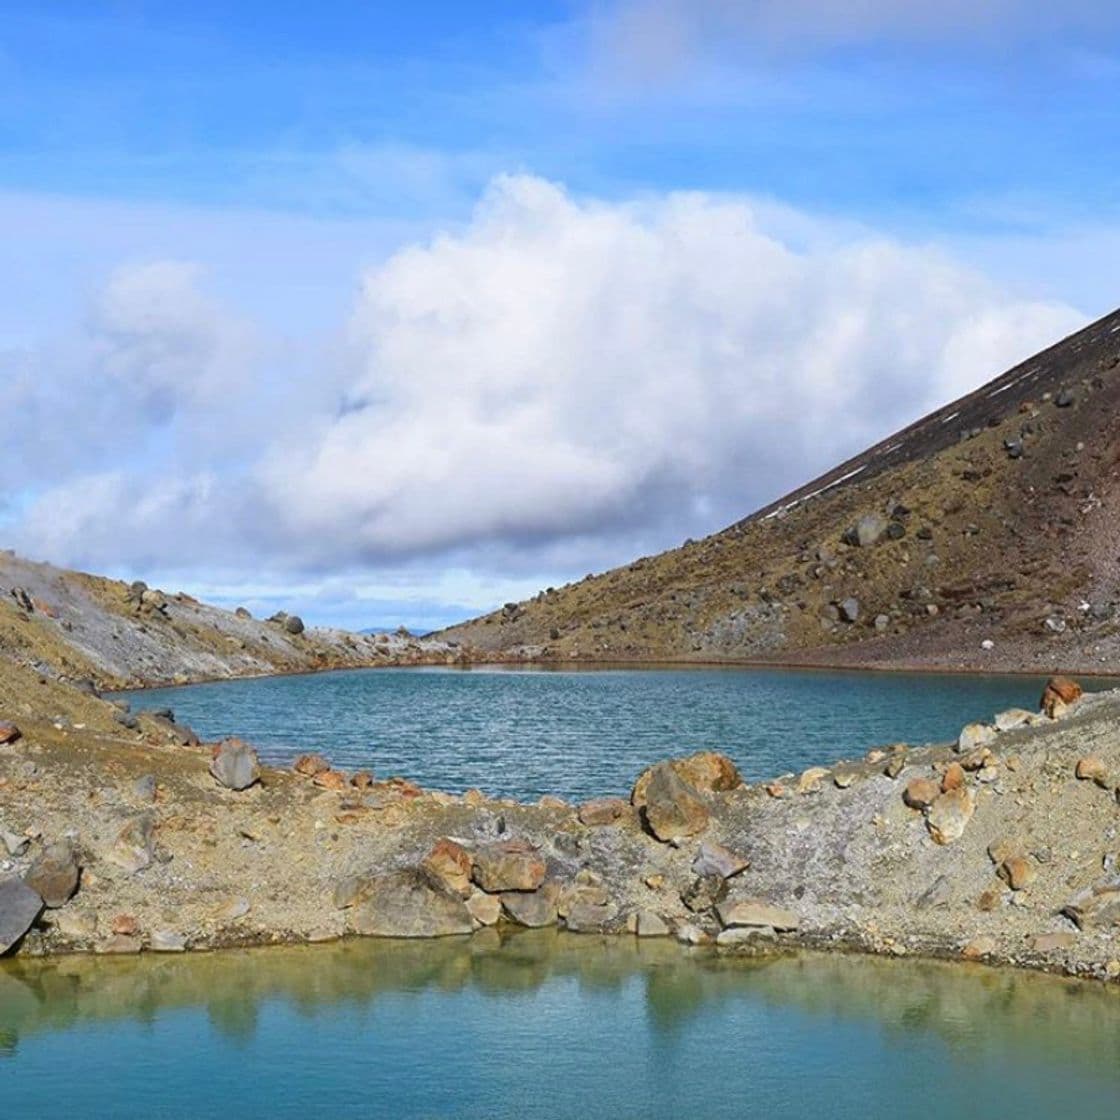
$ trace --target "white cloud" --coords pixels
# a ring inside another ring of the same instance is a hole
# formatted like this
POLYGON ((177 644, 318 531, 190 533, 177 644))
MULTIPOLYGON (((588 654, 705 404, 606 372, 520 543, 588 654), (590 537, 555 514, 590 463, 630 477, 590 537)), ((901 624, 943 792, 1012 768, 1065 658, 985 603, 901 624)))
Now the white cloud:
POLYGON ((89 329, 60 365, 47 350, 31 355, 40 376, 0 384, 0 404, 16 383, 43 423, 59 408, 81 453, 43 474, 27 441, 23 471, 7 487, 35 493, 6 512, 12 544, 59 562, 222 578, 272 581, 344 570, 358 600, 363 587, 415 586, 418 570, 473 572, 437 589, 441 602, 476 603, 485 572, 504 574, 493 595, 618 561, 724 525, 1082 324, 1083 316, 1067 305, 1017 296, 940 252, 738 197, 670 193, 619 203, 574 197, 557 184, 523 174, 497 178, 464 228, 399 250, 365 275, 343 340, 303 339, 300 360, 285 360, 287 337, 238 315, 206 292, 209 281, 186 266, 164 262, 116 274, 95 302, 89 329))

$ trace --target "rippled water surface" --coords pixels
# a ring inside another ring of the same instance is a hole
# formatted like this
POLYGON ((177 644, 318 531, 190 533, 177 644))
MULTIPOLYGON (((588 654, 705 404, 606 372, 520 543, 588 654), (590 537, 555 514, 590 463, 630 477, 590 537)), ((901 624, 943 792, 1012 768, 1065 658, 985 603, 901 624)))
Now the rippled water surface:
POLYGON ((590 1120, 624 1117, 894 1118, 918 1117, 1115 1119, 1120 1112, 1120 999, 1115 991, 1066 981, 953 965, 811 957, 752 963, 630 938, 598 939, 543 932, 432 943, 350 942, 332 946, 146 958, 0 962, 0 1116, 42 1118, 366 1117, 590 1120))
POLYGON ((382 777, 400 773, 430 788, 459 791, 475 786, 495 795, 532 799, 547 793, 575 798, 626 791, 642 768, 669 755, 714 748, 731 754, 748 778, 755 779, 859 754, 872 745, 900 741, 919 743, 955 737, 962 724, 1012 706, 1035 707, 1043 682, 1034 678, 717 669, 597 671, 411 669, 349 671, 218 683, 130 694, 136 707, 169 707, 207 739, 235 733, 253 742, 269 760, 283 762, 306 750, 322 751, 341 769, 370 768, 382 777))

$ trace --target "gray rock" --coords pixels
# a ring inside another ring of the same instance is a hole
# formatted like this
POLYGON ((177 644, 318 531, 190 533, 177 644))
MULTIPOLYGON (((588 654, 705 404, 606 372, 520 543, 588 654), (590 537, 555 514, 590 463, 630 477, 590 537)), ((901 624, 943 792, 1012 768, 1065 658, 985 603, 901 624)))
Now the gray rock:
POLYGON ((26 853, 30 842, 28 837, 10 832, 5 831, 0 833, 0 838, 7 852, 11 856, 17 857, 26 853))
POLYGON ((558 919, 557 903, 559 894, 559 886, 554 882, 546 882, 535 892, 507 892, 499 896, 505 913, 516 924, 531 928, 539 928, 554 925, 558 919))
POLYGON ((857 521, 854 530, 855 543, 860 547, 870 547, 879 542, 888 531, 888 522, 883 516, 877 513, 871 513, 863 516, 857 521))
POLYGON ((571 906, 565 918, 566 927, 570 932, 585 933, 597 933, 609 930, 618 917, 617 911, 609 904, 600 904, 585 902, 577 902, 571 906))
POLYGON ((645 792, 644 820, 650 831, 657 839, 666 842, 676 842, 703 831, 708 827, 710 816, 708 808, 696 790, 682 779, 667 761, 653 767, 645 792))
POLYGON ((666 922, 655 912, 645 910, 637 912, 635 933, 639 938, 653 937, 665 937, 670 935, 670 930, 666 922))
POLYGON ((860 603, 858 599, 854 597, 848 597, 838 604, 840 615, 843 620, 848 623, 854 623, 858 620, 860 613, 860 603))
POLYGON ((47 907, 53 909, 64 906, 78 889, 80 869, 73 847, 69 842, 62 841, 50 845, 34 860, 24 879, 26 884, 40 896, 47 907))
POLYGON ((302 634, 305 630, 305 626, 301 618, 297 615, 289 615, 284 622, 284 627, 287 632, 294 636, 302 634))
POLYGON ((725 928, 716 936, 716 945, 721 948, 738 948, 743 949, 761 947, 775 940, 775 930, 768 926, 749 926, 725 928))
POLYGON ((1075 402, 1075 396, 1073 391, 1067 388, 1064 388, 1059 391, 1054 400, 1055 406, 1059 408, 1068 408, 1075 402))
POLYGON ((725 901, 716 908, 721 924, 725 927, 769 927, 777 931, 791 931, 799 929, 800 919, 796 912, 756 899, 725 901))
POLYGON ((149 942, 149 947, 152 952, 175 953, 186 951, 187 940, 184 934, 168 930, 157 930, 152 933, 149 942))
POLYGON ((131 790, 134 797, 141 801, 148 802, 154 801, 156 796, 156 781, 153 775, 149 774, 137 779, 132 783, 131 790))
POLYGON ((224 787, 237 791, 247 789, 259 780, 260 770, 258 758, 255 750, 243 741, 231 738, 224 741, 215 747, 210 765, 210 774, 224 787))
POLYGON ((692 870, 699 877, 714 875, 727 879, 738 874, 750 866, 750 861, 744 856, 714 841, 706 840, 701 844, 692 864, 692 870))
POLYGON ((40 915, 44 907, 43 900, 36 891, 17 878, 11 878, 0 882, 0 955, 7 952, 18 943, 40 915))
POLYGON ((353 910, 353 929, 363 936, 410 938, 425 938, 471 933, 473 929, 472 917, 463 899, 417 869, 406 869, 373 877, 366 882, 364 901, 353 910))
POLYGON ((727 883, 723 876, 715 874, 698 877, 681 891, 681 900, 688 909, 695 913, 701 913, 711 909, 726 897, 728 890, 727 883))
POLYGON ((154 822, 150 814, 143 814, 128 821, 123 825, 113 843, 105 853, 106 860, 131 875, 149 867, 153 861, 153 838, 154 822))

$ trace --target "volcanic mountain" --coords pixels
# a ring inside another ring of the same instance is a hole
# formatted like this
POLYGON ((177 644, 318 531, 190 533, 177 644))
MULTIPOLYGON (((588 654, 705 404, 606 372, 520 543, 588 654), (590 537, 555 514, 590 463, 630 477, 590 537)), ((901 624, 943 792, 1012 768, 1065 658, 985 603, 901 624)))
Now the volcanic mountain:
POLYGON ((1023 670, 1061 665, 1080 672, 1120 670, 1120 313, 1116 311, 724 530, 677 548, 539 595, 443 632, 441 638, 513 659, 615 662, 741 662, 854 667, 1023 670))

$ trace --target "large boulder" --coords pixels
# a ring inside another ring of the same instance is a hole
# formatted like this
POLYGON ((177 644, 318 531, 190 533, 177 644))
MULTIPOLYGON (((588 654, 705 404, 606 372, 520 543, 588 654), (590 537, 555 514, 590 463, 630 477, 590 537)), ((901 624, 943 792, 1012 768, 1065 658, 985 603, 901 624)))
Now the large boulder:
POLYGON ((365 882, 362 901, 353 911, 353 927, 356 933, 366 936, 408 938, 427 938, 471 933, 473 928, 472 916, 463 899, 450 891, 440 882, 420 869, 405 869, 373 877, 365 882))
POLYGON ((241 739, 229 738, 218 744, 213 748, 211 761, 209 769, 211 774, 222 786, 237 791, 247 789, 260 779, 260 770, 258 758, 255 750, 241 739))
POLYGON ((506 892, 500 896, 503 910, 510 920, 520 925, 531 928, 539 928, 554 925, 558 918, 559 884, 553 881, 544 883, 538 890, 531 892, 506 892))
POLYGON ((645 789, 644 821, 649 830, 659 841, 674 843, 702 832, 708 827, 710 816, 709 809, 695 788, 683 780, 668 762, 655 766, 645 789))
POLYGON ((38 893, 18 878, 11 878, 0 882, 0 955, 9 951, 24 935, 30 928, 43 910, 44 902, 38 893))
POLYGON ((1077 681, 1065 676, 1058 675, 1050 678, 1047 683, 1040 699, 1040 709, 1051 718, 1057 718, 1072 704, 1076 702, 1083 694, 1082 688, 1077 681))
MULTIPOLYGON (((691 755, 668 760, 668 764, 681 779, 698 791, 706 793, 717 793, 736 789, 743 784, 741 776, 734 762, 727 756, 719 752, 703 751, 691 755)), ((654 772, 660 764, 655 764, 642 773, 636 781, 631 794, 631 804, 640 809, 646 805, 646 790, 654 772)))
POLYGON ((47 907, 53 909, 64 906, 77 890, 80 877, 80 867, 73 847, 67 840, 50 844, 36 857, 24 878, 25 883, 40 896, 47 907))
POLYGON ((524 841, 510 840, 481 846, 473 855, 472 880, 487 893, 503 893, 513 891, 535 891, 542 885, 546 872, 546 864, 534 847, 524 841))

